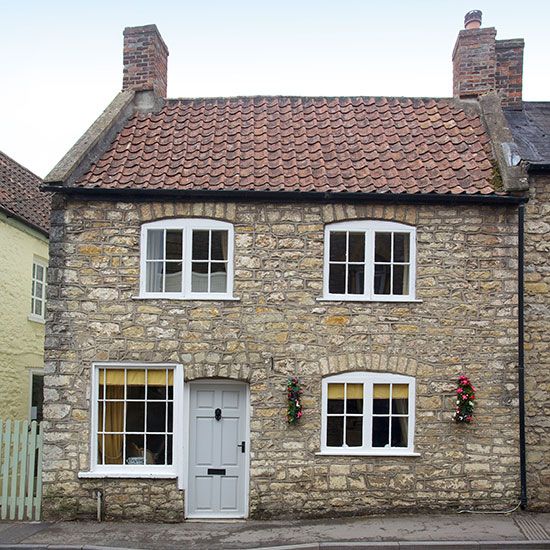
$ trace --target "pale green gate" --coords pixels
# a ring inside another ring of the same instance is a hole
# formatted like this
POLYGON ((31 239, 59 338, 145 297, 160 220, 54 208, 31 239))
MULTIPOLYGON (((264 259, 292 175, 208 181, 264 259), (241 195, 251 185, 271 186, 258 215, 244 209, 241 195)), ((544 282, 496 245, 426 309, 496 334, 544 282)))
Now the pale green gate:
POLYGON ((41 513, 42 485, 42 436, 40 424, 36 422, 4 420, 0 420, 0 519, 21 520, 39 520, 41 513))

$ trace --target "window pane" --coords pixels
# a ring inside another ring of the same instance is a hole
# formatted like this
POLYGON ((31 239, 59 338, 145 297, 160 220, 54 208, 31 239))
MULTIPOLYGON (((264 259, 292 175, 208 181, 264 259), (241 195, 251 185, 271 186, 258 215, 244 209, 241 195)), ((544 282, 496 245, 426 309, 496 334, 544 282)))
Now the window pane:
POLYGON ((182 288, 182 262, 166 262, 166 269, 165 292, 180 292, 182 288))
POLYGON ((146 258, 149 259, 158 259, 156 260, 164 259, 164 230, 160 229, 161 230, 147 230, 147 253, 146 258))
POLYGON ((166 438, 166 463, 169 465, 173 464, 172 463, 172 457, 173 439, 172 435, 168 435, 166 438))
POLYGON ((204 262, 192 262, 192 292, 208 292, 208 263, 204 262))
POLYGON ((103 434, 98 434, 97 441, 97 447, 98 451, 97 462, 100 465, 104 464, 103 463, 103 452, 102 452, 104 445, 104 438, 103 434))
POLYGON ((44 279, 44 269, 42 265, 36 264, 36 278, 41 281, 45 280, 44 279))
POLYGON ((375 235, 375 262, 391 262, 391 233, 387 233, 377 232, 375 235))
POLYGON ((98 406, 98 417, 97 419, 98 431, 101 432, 103 431, 103 403, 99 401, 98 406))
POLYGON ((143 432, 145 425, 145 402, 126 402, 126 431, 131 432, 143 432))
POLYGON ((165 432, 166 428, 166 402, 148 402, 147 407, 147 423, 146 432, 165 432))
POLYGON ((327 412, 330 414, 336 414, 344 412, 344 384, 328 384, 328 397, 327 412))
POLYGON ((385 265, 375 264, 374 285, 374 294, 390 294, 390 288, 391 265, 385 265))
POLYGON ((345 280, 346 266, 343 264, 329 264, 329 293, 336 294, 345 294, 346 287, 345 286, 345 280))
POLYGON ((373 422, 372 427, 373 431, 372 436, 372 447, 384 447, 388 445, 389 441, 389 417, 373 417, 373 422))
POLYGON ((408 384, 394 384, 392 388, 392 414, 408 414, 408 384))
POLYGON ((346 261, 346 237, 347 233, 343 232, 330 232, 330 261, 346 261))
POLYGON ((408 447, 408 417, 392 417, 391 442, 391 447, 408 447))
POLYGON ((393 260, 396 262, 409 262, 409 244, 410 238, 408 233, 394 233, 394 256, 393 260))
POLYGON ((348 265, 348 294, 364 294, 364 264, 359 265, 348 265))
POLYGON ((40 297, 42 297, 43 291, 43 284, 39 282, 36 282, 35 289, 35 296, 40 297))
POLYGON ((341 447, 343 444, 343 426, 344 420, 343 416, 328 416, 327 419, 327 446, 336 447, 341 447))
POLYGON ((163 262, 147 262, 146 267, 146 292, 162 292, 163 274, 163 269, 164 265, 163 262))
POLYGON ((182 230, 166 230, 166 259, 181 260, 182 258, 182 230))
POLYGON ((346 412, 349 414, 363 414, 363 384, 347 384, 346 393, 346 412))
POLYGON ((209 231, 199 230, 193 231, 192 246, 192 260, 209 259, 209 231))
POLYGON ((363 418, 359 417, 348 416, 346 419, 346 444, 351 447, 355 447, 362 446, 363 442, 362 440, 363 418))
POLYGON ((210 292, 226 292, 227 284, 227 264, 219 262, 212 262, 211 265, 211 279, 210 286, 211 284, 210 292))
MULTIPOLYGON (((101 441, 102 445, 104 443, 105 464, 123 464, 123 440, 124 436, 121 434, 105 434, 101 441)), ((101 446, 99 451, 103 452, 103 448, 101 446)))
POLYGON ((166 400, 166 385, 153 385, 149 384, 147 390, 147 396, 148 400, 166 400))
POLYGON ((149 435, 148 433, 147 437, 146 462, 148 464, 165 464, 165 435, 149 435))
POLYGON ((398 295, 407 295, 409 292, 409 265, 393 265, 393 275, 394 279, 393 284, 393 294, 398 295))
POLYGON ((390 384, 373 384, 373 414, 389 414, 390 384))
POLYGON ((127 435, 126 438, 126 458, 125 463, 131 465, 143 465, 145 461, 144 436, 142 435, 127 435))
POLYGON ((34 302, 34 314, 38 316, 42 316, 42 301, 37 299, 35 299, 34 302))
POLYGON ((353 262, 364 262, 365 244, 365 233, 349 233, 349 252, 348 261, 353 262))
POLYGON ((227 260, 227 245, 228 231, 212 231, 211 258, 213 260, 227 260))

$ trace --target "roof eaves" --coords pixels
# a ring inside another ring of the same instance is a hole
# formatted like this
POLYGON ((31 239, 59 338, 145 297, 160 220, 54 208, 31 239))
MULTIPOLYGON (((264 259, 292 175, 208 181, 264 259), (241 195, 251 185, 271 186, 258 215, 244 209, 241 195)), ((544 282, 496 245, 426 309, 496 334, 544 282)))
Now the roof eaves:
POLYGON ((43 227, 37 224, 30 221, 25 217, 15 212, 3 205, 0 205, 0 212, 4 213, 7 218, 12 218, 17 220, 27 226, 49 238, 49 231, 43 227))

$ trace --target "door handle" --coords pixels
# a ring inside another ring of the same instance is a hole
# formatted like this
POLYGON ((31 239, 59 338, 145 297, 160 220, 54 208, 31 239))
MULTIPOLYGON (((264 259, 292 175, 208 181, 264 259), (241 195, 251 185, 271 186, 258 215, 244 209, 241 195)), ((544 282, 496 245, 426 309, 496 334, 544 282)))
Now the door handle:
POLYGON ((241 448, 241 452, 244 453, 245 453, 246 444, 244 440, 243 442, 240 443, 242 444, 239 444, 236 446, 241 448))

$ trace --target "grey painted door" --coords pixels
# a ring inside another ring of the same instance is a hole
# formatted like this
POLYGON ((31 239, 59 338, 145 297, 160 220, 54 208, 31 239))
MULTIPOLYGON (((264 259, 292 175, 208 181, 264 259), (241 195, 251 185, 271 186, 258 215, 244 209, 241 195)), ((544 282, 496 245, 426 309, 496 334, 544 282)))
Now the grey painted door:
POLYGON ((241 383, 205 383, 197 382, 190 385, 190 395, 189 467, 187 505, 188 517, 201 518, 211 518, 227 517, 234 518, 245 517, 245 492, 247 488, 247 482, 245 478, 248 448, 246 429, 246 386, 241 383))

